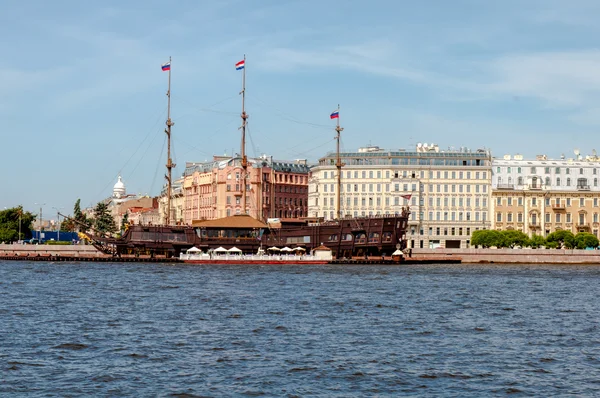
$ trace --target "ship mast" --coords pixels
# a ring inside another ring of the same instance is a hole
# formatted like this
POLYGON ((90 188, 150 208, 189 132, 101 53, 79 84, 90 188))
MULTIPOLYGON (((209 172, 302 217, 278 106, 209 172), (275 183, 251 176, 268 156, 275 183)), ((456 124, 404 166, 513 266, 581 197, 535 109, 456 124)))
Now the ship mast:
POLYGON ((345 165, 341 162, 340 155, 340 134, 343 129, 340 125, 339 112, 339 105, 338 103, 337 113, 338 111, 337 122, 335 130, 337 134, 335 138, 336 138, 337 142, 336 147, 336 157, 337 179, 337 189, 336 193, 337 193, 336 197, 337 201, 337 210, 336 214, 338 219, 341 219, 341 170, 343 165, 345 165))
POLYGON ((164 130, 167 136, 167 162, 166 166, 167 170, 167 176, 164 177, 167 179, 167 212, 165 221, 166 225, 170 225, 171 208, 172 178, 172 170, 176 165, 172 162, 171 155, 171 128, 174 124, 170 117, 171 91, 171 57, 169 58, 168 81, 168 90, 166 94, 168 98, 168 105, 166 125, 168 127, 164 130))
POLYGON ((242 109, 241 116, 242 122, 241 129, 242 133, 241 140, 241 159, 242 173, 241 177, 242 181, 242 214, 246 214, 246 188, 247 190, 246 183, 247 168, 248 164, 245 149, 245 142, 246 128, 248 115, 245 111, 245 79, 246 71, 245 62, 246 58, 244 53, 243 66, 242 90, 240 93, 242 96, 242 109))

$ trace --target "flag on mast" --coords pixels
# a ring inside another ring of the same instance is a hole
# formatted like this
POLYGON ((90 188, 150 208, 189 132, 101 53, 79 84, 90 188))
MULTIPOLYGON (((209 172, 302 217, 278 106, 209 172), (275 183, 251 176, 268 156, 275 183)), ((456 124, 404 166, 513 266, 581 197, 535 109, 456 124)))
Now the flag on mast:
POLYGON ((245 60, 240 60, 242 61, 237 62, 235 66, 237 71, 238 70, 244 69, 245 65, 245 60))
POLYGON ((171 62, 169 62, 171 61, 167 62, 161 65, 162 71, 170 71, 171 66, 171 62))
POLYGON ((401 197, 407 200, 410 200, 412 196, 411 194, 406 194, 408 195, 401 195, 401 197))
POLYGON ((330 114, 330 119, 335 119, 339 118, 339 110, 336 110, 330 114))

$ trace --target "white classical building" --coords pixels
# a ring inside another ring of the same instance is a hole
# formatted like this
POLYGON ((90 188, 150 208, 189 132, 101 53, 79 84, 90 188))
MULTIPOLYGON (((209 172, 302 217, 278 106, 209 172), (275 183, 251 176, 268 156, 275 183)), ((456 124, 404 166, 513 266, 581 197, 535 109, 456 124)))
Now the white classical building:
POLYGON ((598 235, 600 206, 599 208, 600 190, 599 182, 600 174, 600 159, 595 153, 584 157, 575 149, 575 156, 571 158, 550 159, 545 155, 539 155, 534 159, 524 159, 522 155, 506 155, 501 159, 492 159, 493 173, 492 183, 493 199, 493 228, 500 230, 515 229, 531 235, 535 234, 545 236, 552 232, 565 229, 574 232, 590 232, 598 235))
MULTIPOLYGON (((446 247, 451 248, 468 247, 472 231, 490 228, 489 215, 491 194, 491 155, 489 151, 481 149, 473 151, 466 148, 442 150, 436 145, 418 144, 414 151, 400 150, 390 151, 374 146, 359 148, 358 152, 341 152, 340 157, 344 165, 342 169, 341 216, 365 217, 377 215, 400 213, 403 206, 409 205, 411 212, 407 234, 409 247, 422 247, 427 248, 446 247)), ((336 153, 332 152, 320 159, 318 166, 312 168, 309 183, 309 216, 333 219, 336 213, 336 188, 337 184, 336 153)))

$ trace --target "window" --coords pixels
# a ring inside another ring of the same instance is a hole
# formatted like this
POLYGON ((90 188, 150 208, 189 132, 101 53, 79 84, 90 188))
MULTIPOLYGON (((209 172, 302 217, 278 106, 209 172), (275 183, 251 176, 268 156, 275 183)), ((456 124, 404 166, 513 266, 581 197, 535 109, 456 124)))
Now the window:
POLYGON ((567 198, 566 200, 566 204, 567 206, 571 206, 571 198, 567 198))
POLYGON ((501 206, 502 205, 502 201, 501 197, 497 197, 497 206, 501 206))
POLYGON ((560 223, 561 221, 561 215, 560 213, 556 213, 555 218, 555 222, 560 223))
POLYGON ((523 213, 518 213, 517 216, 517 222, 522 223, 523 221, 523 213))
POLYGON ((580 207, 584 207, 584 198, 579 198, 579 205, 580 207))
POLYGON ((566 180, 566 186, 571 186, 571 180, 572 179, 568 178, 566 180))
POLYGON ((512 213, 507 213, 507 222, 512 222, 512 213))
POLYGON ((550 174, 550 167, 545 167, 545 174, 550 174))
POLYGON ((507 204, 508 206, 512 206, 512 197, 508 197, 507 200, 507 204))
POLYGON ((546 186, 550 186, 551 184, 551 182, 550 177, 546 177, 545 180, 545 184, 546 186))
POLYGON ((566 174, 570 174, 570 169, 568 168, 565 169, 566 174))
POLYGON ((521 167, 518 167, 517 169, 517 173, 520 174, 521 174, 521 167))
POLYGON ((545 221, 546 223, 550 223, 550 213, 545 213, 545 221))
POLYGON ((499 212, 497 214, 497 222, 502 222, 502 214, 503 213, 499 212))
POLYGON ((532 197, 532 206, 537 206, 537 199, 536 197, 532 197))
POLYGON ((519 176, 517 181, 517 185, 518 185, 522 186, 523 184, 523 177, 519 176))
POLYGON ((561 170, 560 172, 560 167, 556 167, 555 172, 556 174, 560 174, 561 170))
POLYGON ((556 180, 556 185, 557 187, 560 186, 561 181, 560 178, 557 177, 556 180))
POLYGON ((584 173, 584 169, 582 168, 580 168, 580 173, 578 174, 583 175, 584 173))
POLYGON ((523 198, 521 197, 519 197, 517 201, 518 206, 522 206, 523 204, 523 198))
POLYGON ((530 168, 532 174, 535 174, 536 172, 536 168, 535 166, 530 168))

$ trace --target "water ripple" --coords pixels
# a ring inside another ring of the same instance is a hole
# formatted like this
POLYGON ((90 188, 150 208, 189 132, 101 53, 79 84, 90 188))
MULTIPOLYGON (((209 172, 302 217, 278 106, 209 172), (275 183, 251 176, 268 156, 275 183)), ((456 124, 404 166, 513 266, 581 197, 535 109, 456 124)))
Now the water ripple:
POLYGON ((477 397, 495 395, 528 396, 595 395, 600 381, 599 307, 595 296, 600 279, 600 266, 485 265, 374 266, 167 266, 151 264, 0 262, 0 395, 51 396, 151 396, 190 397, 236 396, 332 397, 413 395, 477 397))

